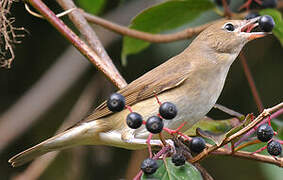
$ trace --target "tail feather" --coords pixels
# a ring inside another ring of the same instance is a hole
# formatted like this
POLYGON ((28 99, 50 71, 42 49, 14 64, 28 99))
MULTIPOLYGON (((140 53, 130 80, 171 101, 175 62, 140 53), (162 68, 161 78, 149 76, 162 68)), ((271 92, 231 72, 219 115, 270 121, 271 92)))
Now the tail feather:
POLYGON ((14 167, 20 166, 34 159, 35 158, 52 151, 60 150, 68 148, 79 145, 92 144, 98 144, 99 140, 96 138, 99 130, 99 125, 97 128, 97 124, 94 120, 93 122, 86 123, 77 127, 75 127, 59 134, 51 138, 46 140, 41 143, 30 148, 12 157, 8 162, 14 167))

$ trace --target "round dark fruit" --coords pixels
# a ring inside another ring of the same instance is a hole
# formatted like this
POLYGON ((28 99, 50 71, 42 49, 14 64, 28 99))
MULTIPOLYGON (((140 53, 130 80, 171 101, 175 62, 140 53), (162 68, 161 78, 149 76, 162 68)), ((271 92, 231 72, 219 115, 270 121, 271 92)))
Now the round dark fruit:
POLYGON ((143 172, 144 173, 149 175, 155 173, 158 168, 158 165, 156 160, 149 158, 148 158, 144 160, 141 165, 141 169, 143 172))
POLYGON ((267 124, 264 124, 260 125, 257 129, 256 134, 257 132, 257 137, 260 141, 265 142, 270 141, 268 140, 272 139, 274 132, 272 128, 272 127, 267 124))
POLYGON ((262 6, 261 4, 262 8, 276 8, 277 4, 277 0, 265 0, 263 1, 262 2, 262 6))
POLYGON ((149 117, 146 123, 146 129, 151 133, 155 134, 160 133, 163 129, 164 124, 161 118, 157 116, 152 116, 150 117, 149 117))
POLYGON ((282 147, 280 143, 278 141, 272 140, 272 141, 268 143, 267 148, 267 150, 270 155, 277 156, 281 154, 282 152, 282 147))
POLYGON ((245 18, 247 20, 255 18, 260 16, 260 14, 256 12, 252 12, 248 14, 245 18))
POLYGON ((133 129, 137 129, 137 128, 141 127, 142 123, 142 116, 139 114, 135 112, 130 112, 132 113, 129 113, 126 119, 126 122, 129 127, 133 129))
POLYGON ((107 106, 109 110, 113 112, 117 112, 122 111, 125 107, 125 100, 124 96, 118 93, 115 93, 111 94, 107 101, 107 106))
POLYGON ((260 29, 264 31, 265 32, 271 32, 273 29, 275 25, 275 23, 272 17, 268 15, 263 15, 265 16, 261 16, 261 19, 260 17, 258 24, 259 22, 259 25, 260 29))
POLYGON ((171 159, 175 166, 181 166, 185 164, 186 159, 184 155, 180 153, 175 153, 172 157, 171 159))
POLYGON ((199 137, 196 137, 192 138, 192 139, 189 144, 189 147, 192 152, 198 153, 202 152, 205 148, 206 147, 205 142, 205 140, 203 138, 199 137))
MULTIPOLYGON (((214 0, 215 3, 219 6, 223 6, 222 1, 223 0, 214 0)), ((230 4, 230 0, 226 0, 228 6, 230 4)))
POLYGON ((174 119, 172 118, 176 117, 177 113, 177 108, 173 103, 169 102, 166 102, 162 103, 159 109, 159 114, 165 119, 174 119))

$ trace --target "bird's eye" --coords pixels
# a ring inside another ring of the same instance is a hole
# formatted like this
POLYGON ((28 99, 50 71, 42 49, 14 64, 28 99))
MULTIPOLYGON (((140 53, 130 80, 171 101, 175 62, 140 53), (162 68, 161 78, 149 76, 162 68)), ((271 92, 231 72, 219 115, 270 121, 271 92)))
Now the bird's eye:
POLYGON ((225 25, 224 28, 229 31, 234 31, 235 28, 234 27, 231 23, 229 23, 225 25))

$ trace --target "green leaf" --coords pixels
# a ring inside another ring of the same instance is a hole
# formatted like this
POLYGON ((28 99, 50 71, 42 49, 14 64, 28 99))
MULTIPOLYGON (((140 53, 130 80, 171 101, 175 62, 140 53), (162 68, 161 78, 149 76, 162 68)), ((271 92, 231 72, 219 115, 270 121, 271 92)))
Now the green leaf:
POLYGON ((158 160, 159 167, 157 171, 152 175, 147 175, 143 174, 141 178, 141 180, 151 180, 155 179, 162 180, 177 180, 184 179, 197 180, 201 180, 203 179, 199 171, 191 164, 187 162, 182 166, 176 166, 172 163, 171 158, 166 158, 166 160, 164 163, 162 160, 158 160))
MULTIPOLYGON (((153 33, 157 33, 176 28, 195 19, 202 13, 214 7, 214 5, 211 1, 207 0, 172 0, 161 3, 150 8, 145 10, 134 18, 131 23, 130 28, 146 32, 153 33)), ((143 50, 148 47, 150 43, 140 40, 128 37, 124 37, 123 42, 122 56, 122 60, 125 60, 128 55, 137 53, 143 50)))
POLYGON ((272 32, 273 32, 273 34, 277 37, 283 47, 283 22, 281 13, 277 10, 273 9, 263 9, 265 10, 261 10, 260 13, 262 15, 268 15, 272 16, 275 22, 275 26, 272 32))
POLYGON ((230 129, 234 127, 235 125, 239 123, 239 120, 235 118, 228 119, 222 120, 214 120, 210 118, 206 117, 205 117, 192 126, 189 130, 185 132, 186 135, 191 136, 196 136, 196 129, 199 128, 204 129, 202 130, 210 131, 214 133, 222 133, 226 132, 230 129))
POLYGON ((88 12, 93 14, 97 14, 101 12, 103 9, 106 3, 106 0, 79 0, 78 3, 81 8, 88 12))
MULTIPOLYGON (((198 127, 196 130, 197 134, 198 135, 211 140, 218 146, 220 146, 226 138, 230 136, 239 131, 248 125, 252 120, 253 115, 252 114, 248 114, 245 118, 245 121, 239 123, 228 131, 224 133, 220 133, 210 132, 206 129, 205 131, 200 128, 202 127, 198 127)), ((238 140, 241 137, 239 137, 235 139, 234 142, 238 140)), ((232 126, 231 119, 230 121, 230 122, 232 126)), ((234 123, 235 125, 235 122, 234 123)))

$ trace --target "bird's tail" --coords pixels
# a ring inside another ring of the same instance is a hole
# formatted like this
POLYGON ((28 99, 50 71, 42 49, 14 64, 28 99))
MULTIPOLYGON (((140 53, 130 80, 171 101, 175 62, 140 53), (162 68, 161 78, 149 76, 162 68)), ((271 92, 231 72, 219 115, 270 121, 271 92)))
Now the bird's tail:
POLYGON ((12 157, 9 161, 13 167, 16 167, 24 164, 34 159, 35 158, 52 151, 60 150, 68 148, 79 145, 96 144, 100 144, 98 138, 99 138, 98 134, 102 131, 102 127, 98 120, 94 121, 82 124, 76 127, 72 128, 57 135, 44 141, 43 142, 32 147, 12 157))

